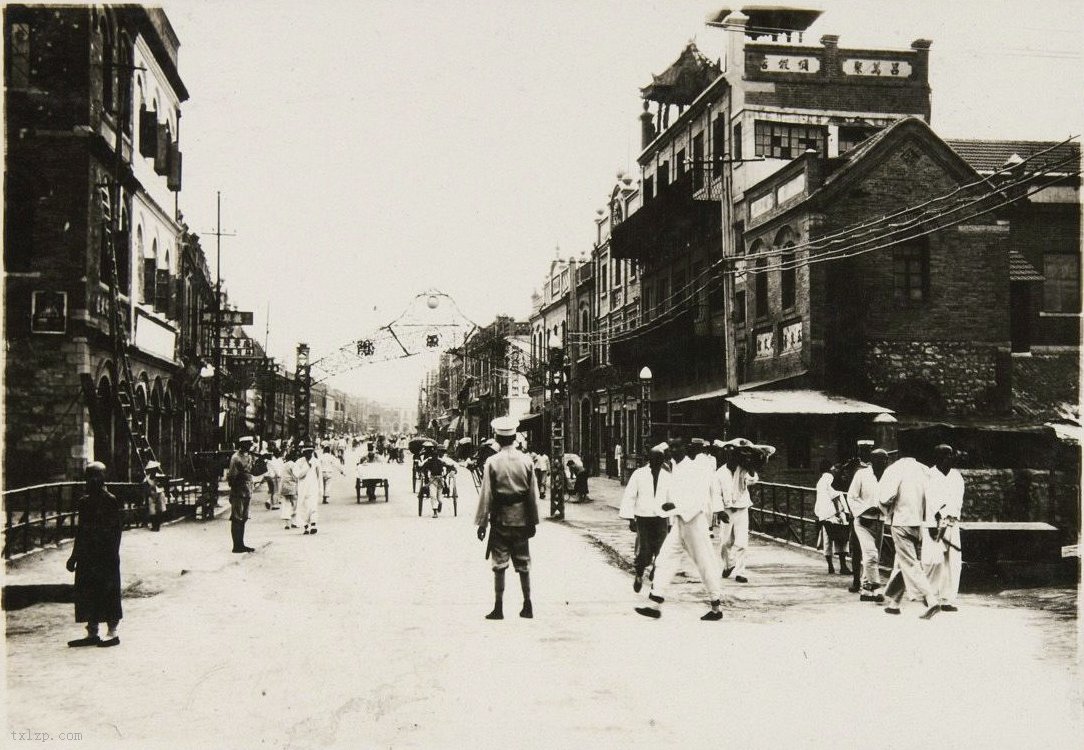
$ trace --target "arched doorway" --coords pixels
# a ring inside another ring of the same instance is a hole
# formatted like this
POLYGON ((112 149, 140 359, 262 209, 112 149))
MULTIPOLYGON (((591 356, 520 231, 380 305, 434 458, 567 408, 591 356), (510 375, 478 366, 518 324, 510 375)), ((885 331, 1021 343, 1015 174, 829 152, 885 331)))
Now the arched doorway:
POLYGON ((174 426, 175 417, 174 412, 174 403, 172 395, 167 387, 163 394, 161 439, 162 445, 162 462, 166 472, 170 477, 175 476, 176 461, 175 457, 174 426))
POLYGON ((93 420, 94 436, 94 460, 100 461, 106 465, 108 470, 112 471, 116 468, 114 464, 115 426, 114 422, 115 414, 114 404, 115 397, 111 381, 108 376, 103 375, 99 381, 96 390, 97 408, 100 418, 93 420))

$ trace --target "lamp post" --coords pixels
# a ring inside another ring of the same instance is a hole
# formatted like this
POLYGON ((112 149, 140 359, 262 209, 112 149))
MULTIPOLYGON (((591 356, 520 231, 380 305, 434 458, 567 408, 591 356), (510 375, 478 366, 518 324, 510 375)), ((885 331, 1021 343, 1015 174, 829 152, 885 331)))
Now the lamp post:
POLYGON ((641 423, 640 446, 641 466, 645 463, 652 429, 651 420, 651 390, 652 372, 649 367, 644 366, 639 373, 639 378, 641 386, 641 423))

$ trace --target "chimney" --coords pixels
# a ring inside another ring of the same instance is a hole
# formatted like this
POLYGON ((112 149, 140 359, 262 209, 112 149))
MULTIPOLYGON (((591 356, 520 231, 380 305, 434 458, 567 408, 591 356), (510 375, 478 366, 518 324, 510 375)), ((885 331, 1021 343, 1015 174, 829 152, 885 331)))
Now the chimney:
POLYGON ((820 37, 820 42, 824 49, 823 60, 822 64, 825 77, 832 78, 842 78, 843 74, 842 69, 838 46, 839 40, 839 35, 827 34, 820 37))
POLYGON ((639 117, 641 122, 642 144, 641 149, 645 149, 656 138, 656 133, 653 121, 654 118, 649 110, 649 102, 644 99, 643 106, 643 110, 639 117))

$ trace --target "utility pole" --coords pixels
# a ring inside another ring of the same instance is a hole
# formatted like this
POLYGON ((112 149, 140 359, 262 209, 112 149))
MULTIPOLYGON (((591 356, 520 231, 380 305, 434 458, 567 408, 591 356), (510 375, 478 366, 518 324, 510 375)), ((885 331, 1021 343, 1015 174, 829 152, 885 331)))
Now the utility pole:
POLYGON ((213 234, 216 239, 216 273, 214 309, 214 322, 212 334, 212 362, 213 370, 211 403, 213 408, 213 431, 215 447, 221 447, 223 428, 220 424, 221 414, 221 371, 222 363, 221 340, 221 240, 222 236, 233 237, 236 233, 223 233, 221 225, 221 191, 216 191, 216 228, 213 234))

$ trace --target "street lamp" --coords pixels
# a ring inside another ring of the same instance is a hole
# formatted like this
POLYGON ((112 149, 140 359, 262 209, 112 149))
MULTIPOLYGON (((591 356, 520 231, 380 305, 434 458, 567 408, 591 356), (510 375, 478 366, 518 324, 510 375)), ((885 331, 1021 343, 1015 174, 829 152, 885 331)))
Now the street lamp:
POLYGON ((641 422, 640 449, 641 461, 645 463, 651 435, 651 408, 650 404, 651 392, 652 371, 648 366, 644 366, 639 373, 639 378, 641 386, 641 422))

